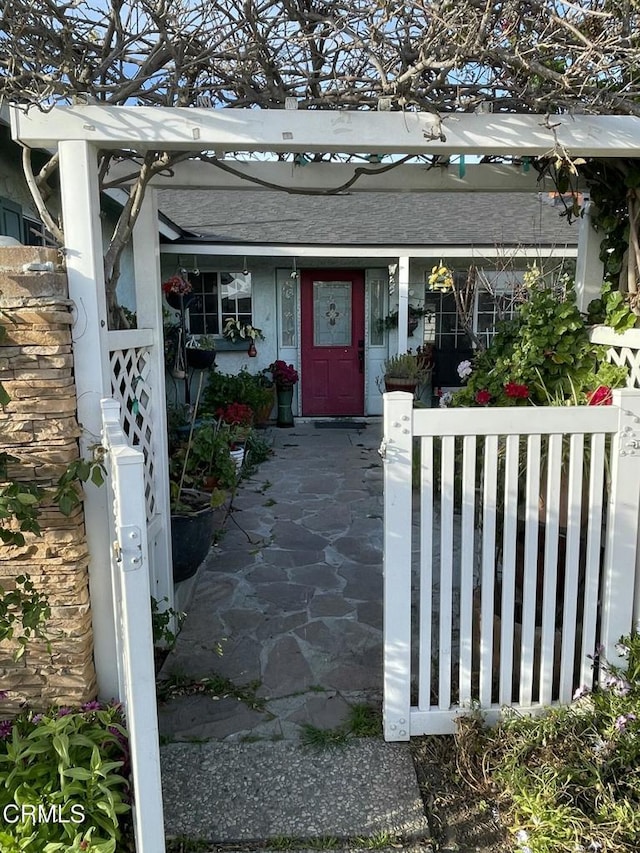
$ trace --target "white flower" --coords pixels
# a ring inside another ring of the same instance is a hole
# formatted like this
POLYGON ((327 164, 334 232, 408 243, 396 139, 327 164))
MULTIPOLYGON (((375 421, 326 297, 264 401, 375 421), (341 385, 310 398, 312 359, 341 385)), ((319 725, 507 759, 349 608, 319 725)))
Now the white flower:
POLYGON ((524 830, 522 829, 517 831, 516 835, 516 839, 520 844, 524 843, 529 840, 529 834, 524 830))
POLYGON ((441 396, 439 402, 439 407, 444 408, 448 407, 452 401, 453 395, 451 392, 444 392, 441 396))
POLYGON ((471 363, 469 360, 465 360, 460 362, 457 368, 458 376, 463 380, 469 377, 473 371, 471 363))

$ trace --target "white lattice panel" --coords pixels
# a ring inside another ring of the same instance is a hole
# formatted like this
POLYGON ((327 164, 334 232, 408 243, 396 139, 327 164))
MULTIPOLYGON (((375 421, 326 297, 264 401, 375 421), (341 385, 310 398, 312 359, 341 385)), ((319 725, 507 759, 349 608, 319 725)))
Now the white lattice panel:
POLYGON ((611 347, 608 351, 607 356, 607 360, 617 365, 626 367, 630 373, 627 382, 627 387, 632 388, 640 388, 640 349, 632 349, 628 347, 611 347))
POLYGON ((627 367, 630 373, 627 383, 628 388, 640 388, 640 329, 631 329, 622 334, 618 334, 608 327, 604 326, 596 326, 591 329, 590 336, 591 341, 608 347, 607 360, 615 365, 627 367))
POLYGON ((147 518, 147 522, 152 519, 156 509, 155 503, 154 476, 155 463, 153 444, 153 410, 151 388, 149 382, 151 366, 151 355, 149 347, 133 347, 128 349, 116 350, 110 353, 112 396, 121 403, 120 409, 122 426, 130 445, 140 449, 144 456, 145 495, 147 518))

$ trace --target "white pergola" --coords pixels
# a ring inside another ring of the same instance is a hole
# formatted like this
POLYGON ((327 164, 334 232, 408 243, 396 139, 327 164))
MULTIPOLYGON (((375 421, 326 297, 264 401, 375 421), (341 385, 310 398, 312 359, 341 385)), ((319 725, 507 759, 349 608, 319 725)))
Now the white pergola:
MULTIPOLYGON (((227 154, 321 153, 332 154, 545 156, 560 147, 572 157, 640 157, 640 118, 621 116, 545 116, 506 114, 445 114, 441 119, 432 114, 400 112, 321 111, 122 107, 92 105, 54 108, 48 111, 11 109, 13 138, 29 148, 58 148, 66 262, 70 297, 77 307, 73 333, 79 420, 85 432, 84 449, 101 435, 100 399, 111 395, 109 353, 97 163, 99 149, 121 149, 141 153, 147 150, 209 152, 221 160, 227 154)), ((536 191, 535 174, 511 166, 469 165, 463 178, 449 170, 427 170, 421 165, 404 165, 385 172, 382 166, 366 166, 371 175, 362 176, 348 191, 536 191)), ((95 656, 101 694, 112 695, 117 684, 115 634, 112 612, 109 560, 110 547, 105 490, 88 488, 85 510, 91 559, 90 574, 94 620, 95 656)), ((134 264, 138 326, 157 342, 162 323, 157 207, 153 192, 148 192, 134 231, 134 264)), ((319 163, 301 168, 285 163, 226 160, 236 170, 280 186, 308 190, 340 186, 360 167, 349 163, 319 163)), ((172 176, 157 176, 153 186, 256 189, 256 185, 193 160, 174 167, 172 176)), ((599 238, 593 236, 587 215, 582 221, 577 260, 577 287, 582 307, 600 291, 603 270, 598 259, 599 238)), ((398 248, 399 351, 406 350, 409 261, 406 248, 398 248)), ((164 394, 164 370, 161 347, 156 346, 154 381, 157 394, 164 394)), ((165 433, 164 411, 155 427, 165 433)), ((172 601, 170 573, 167 577, 167 594, 172 601)), ((118 168, 131 172, 130 163, 118 168)))

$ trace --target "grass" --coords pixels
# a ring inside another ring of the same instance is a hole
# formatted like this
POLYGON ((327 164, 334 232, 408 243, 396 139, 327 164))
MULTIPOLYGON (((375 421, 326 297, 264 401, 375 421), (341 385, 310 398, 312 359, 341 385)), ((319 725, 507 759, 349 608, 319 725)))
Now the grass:
POLYGON ((382 734, 382 716, 379 708, 363 703, 357 703, 350 707, 347 720, 340 726, 330 729, 324 729, 308 724, 302 727, 301 741, 305 746, 317 750, 346 746, 352 738, 375 737, 382 734))

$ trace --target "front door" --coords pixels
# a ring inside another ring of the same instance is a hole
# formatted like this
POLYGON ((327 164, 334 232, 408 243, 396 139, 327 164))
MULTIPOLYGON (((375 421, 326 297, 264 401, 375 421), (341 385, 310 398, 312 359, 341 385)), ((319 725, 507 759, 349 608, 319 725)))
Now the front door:
POLYGON ((364 274, 356 270, 306 270, 301 273, 301 321, 302 343, 301 353, 302 381, 302 413, 307 416, 328 415, 341 416, 362 415, 364 411, 364 274))

